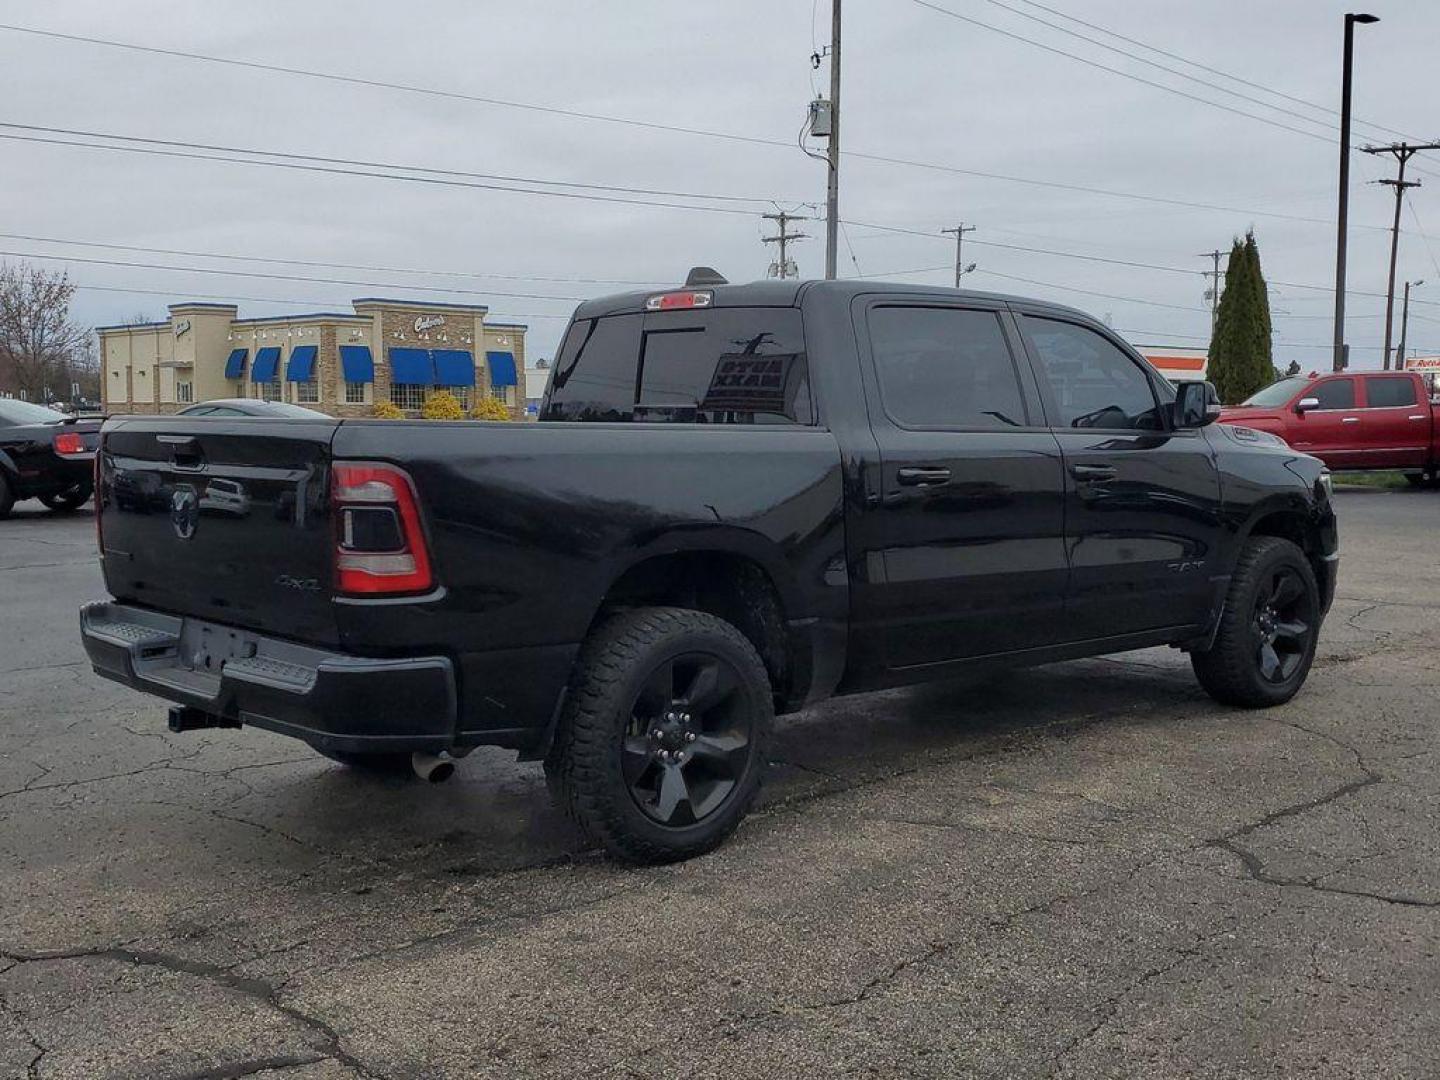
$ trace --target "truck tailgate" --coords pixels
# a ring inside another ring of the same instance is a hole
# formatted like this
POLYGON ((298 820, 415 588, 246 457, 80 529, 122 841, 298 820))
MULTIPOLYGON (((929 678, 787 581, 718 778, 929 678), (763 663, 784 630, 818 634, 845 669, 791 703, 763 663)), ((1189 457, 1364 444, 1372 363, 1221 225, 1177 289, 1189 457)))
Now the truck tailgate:
POLYGON ((113 420, 104 427, 96 502, 107 587, 115 597, 165 612, 211 620, 312 643, 334 643, 338 637, 331 600, 333 531, 327 499, 331 440, 339 422, 330 420, 219 419, 150 417, 113 420))

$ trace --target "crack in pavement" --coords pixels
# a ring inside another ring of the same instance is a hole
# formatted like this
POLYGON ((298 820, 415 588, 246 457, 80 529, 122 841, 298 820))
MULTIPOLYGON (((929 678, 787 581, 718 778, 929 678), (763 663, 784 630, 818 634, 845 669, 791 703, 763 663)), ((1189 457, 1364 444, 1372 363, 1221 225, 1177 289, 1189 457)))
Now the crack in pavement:
POLYGON ((330 1059, 325 1056, 302 1057, 290 1055, 251 1059, 241 1062, 209 1068, 186 1074, 179 1080, 238 1080, 264 1072, 288 1070, 318 1063, 330 1059))
POLYGON ((21 1016, 14 1008, 9 1005, 4 996, 0 994, 0 1012, 12 1017, 27 1041, 35 1052, 34 1056, 25 1065, 25 1075, 28 1080, 36 1080, 39 1074, 40 1061, 49 1053, 49 1048, 40 1043, 34 1032, 30 1029, 21 1016))
POLYGON ((1238 841, 1280 821, 1296 817, 1331 804, 1386 781, 1384 777, 1370 765, 1357 747, 1335 736, 1283 718, 1271 717, 1271 721, 1305 733, 1345 750, 1352 755, 1363 775, 1340 785, 1315 798, 1283 807, 1247 824, 1205 841, 1205 846, 1226 852, 1238 860, 1248 877, 1259 883, 1284 888, 1301 888, 1320 893, 1373 900, 1393 905, 1426 909, 1440 908, 1440 901, 1323 884, 1324 879, 1339 871, 1329 871, 1307 877, 1285 877, 1268 872, 1265 860, 1238 841))
POLYGON ((162 952, 106 947, 83 950, 47 952, 17 952, 0 948, 0 958, 11 961, 13 965, 92 959, 108 960, 138 967, 157 967, 170 972, 201 978, 234 991, 259 1002, 279 1014, 294 1021, 323 1040, 320 1060, 330 1059, 348 1067, 367 1080, 385 1080, 382 1075, 345 1049, 339 1033, 326 1021, 282 1000, 280 988, 263 979, 239 975, 223 967, 162 952))

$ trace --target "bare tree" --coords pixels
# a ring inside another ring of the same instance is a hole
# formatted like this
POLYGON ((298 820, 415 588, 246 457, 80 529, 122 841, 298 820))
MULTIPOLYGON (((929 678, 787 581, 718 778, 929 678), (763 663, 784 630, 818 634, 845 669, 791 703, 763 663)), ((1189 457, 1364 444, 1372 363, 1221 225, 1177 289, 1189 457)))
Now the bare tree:
POLYGON ((0 376, 35 402, 45 400, 47 389, 52 397, 69 397, 71 364, 86 365, 91 333, 70 320, 70 303, 76 289, 65 272, 54 274, 25 263, 0 263, 0 376))

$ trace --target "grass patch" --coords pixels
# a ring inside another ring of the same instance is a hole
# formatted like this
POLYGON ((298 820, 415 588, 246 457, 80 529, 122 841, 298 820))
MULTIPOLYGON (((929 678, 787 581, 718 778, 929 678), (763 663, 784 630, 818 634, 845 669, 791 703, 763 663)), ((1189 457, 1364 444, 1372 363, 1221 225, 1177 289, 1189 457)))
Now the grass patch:
POLYGON ((1411 486, 1401 471, 1380 471, 1371 472, 1337 473, 1332 476, 1336 486, 1349 486, 1385 489, 1407 489, 1411 486))

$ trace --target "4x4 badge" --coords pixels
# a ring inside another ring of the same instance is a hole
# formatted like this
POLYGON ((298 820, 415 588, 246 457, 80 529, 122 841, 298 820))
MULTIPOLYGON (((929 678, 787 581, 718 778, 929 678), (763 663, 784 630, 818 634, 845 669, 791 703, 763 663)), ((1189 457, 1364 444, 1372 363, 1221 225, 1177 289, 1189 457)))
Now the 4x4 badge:
POLYGON ((199 501, 194 489, 187 487, 175 489, 171 499, 171 524, 178 538, 185 540, 191 539, 195 534, 199 518, 199 501))

